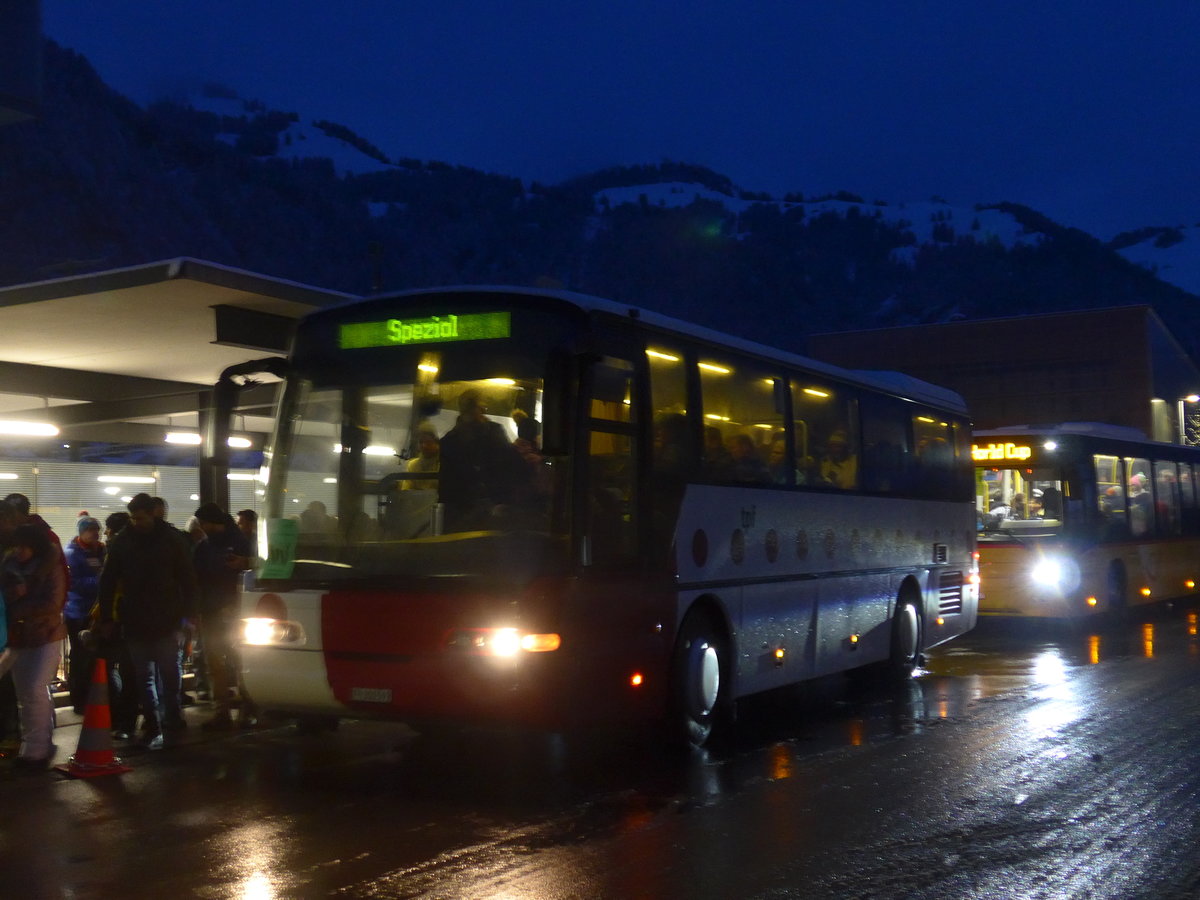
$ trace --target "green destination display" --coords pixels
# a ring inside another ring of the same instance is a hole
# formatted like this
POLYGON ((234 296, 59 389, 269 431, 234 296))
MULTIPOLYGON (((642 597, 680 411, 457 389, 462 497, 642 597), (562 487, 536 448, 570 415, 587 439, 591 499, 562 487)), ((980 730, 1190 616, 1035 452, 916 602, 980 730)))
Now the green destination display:
POLYGON ((488 312, 480 313, 438 315, 414 319, 397 319, 340 325, 339 349, 353 349, 420 344, 471 341, 511 337, 510 312, 488 312))

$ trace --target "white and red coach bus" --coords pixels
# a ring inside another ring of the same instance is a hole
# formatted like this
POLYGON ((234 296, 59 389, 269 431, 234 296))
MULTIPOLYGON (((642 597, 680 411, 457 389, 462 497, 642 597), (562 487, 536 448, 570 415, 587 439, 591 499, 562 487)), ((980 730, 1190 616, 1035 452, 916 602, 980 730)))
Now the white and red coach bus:
POLYGON ((407 292, 314 312, 300 323, 284 377, 276 430, 264 462, 263 564, 243 592, 244 686, 261 708, 299 717, 494 720, 552 728, 641 717, 665 719, 680 738, 701 745, 742 696, 873 663, 911 674, 925 649, 964 633, 975 624, 978 593, 970 441, 966 409, 957 394, 901 375, 847 371, 607 301, 556 290, 467 287, 407 292))

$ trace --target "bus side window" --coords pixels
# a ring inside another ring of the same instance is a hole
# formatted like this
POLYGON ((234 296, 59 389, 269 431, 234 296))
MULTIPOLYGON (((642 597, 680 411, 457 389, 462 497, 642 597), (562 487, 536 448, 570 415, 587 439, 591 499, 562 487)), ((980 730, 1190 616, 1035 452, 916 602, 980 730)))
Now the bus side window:
POLYGON ((864 490, 890 494, 904 494, 908 488, 909 435, 907 406, 888 398, 867 395, 862 399, 863 444, 862 486, 864 490))
POLYGON ((652 440, 650 450, 651 530, 652 552, 655 559, 663 559, 669 553, 687 476, 691 473, 696 455, 688 406, 687 371, 683 351, 676 346, 651 343, 645 350, 649 381, 652 422, 652 440))
MULTIPOLYGON (((721 482, 768 484, 775 480, 768 464, 775 436, 784 434, 784 399, 781 391, 782 379, 744 362, 724 357, 715 357, 702 352, 697 363, 702 398, 704 430, 703 462, 705 479, 721 482)), ((784 452, 786 466, 786 441, 784 452)))
POLYGON ((861 446, 859 438, 858 400, 849 389, 802 376, 792 382, 792 400, 796 446, 797 468, 803 475, 801 482, 813 486, 844 490, 860 488, 860 468, 861 446))
POLYGON ((628 562, 638 556, 635 484, 636 480, 636 462, 633 417, 635 391, 633 367, 623 360, 607 359, 592 366, 587 382, 589 389, 589 441, 586 533, 588 540, 586 563, 600 565, 628 562))
POLYGON ((938 499, 955 499, 954 437, 950 424, 931 411, 918 411, 913 417, 913 431, 916 448, 914 455, 917 481, 922 493, 938 499))

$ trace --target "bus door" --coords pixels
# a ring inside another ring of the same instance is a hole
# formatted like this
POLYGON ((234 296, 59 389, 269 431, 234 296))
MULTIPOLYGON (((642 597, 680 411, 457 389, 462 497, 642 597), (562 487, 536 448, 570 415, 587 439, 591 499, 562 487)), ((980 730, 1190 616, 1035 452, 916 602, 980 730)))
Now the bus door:
POLYGON ((661 635, 654 630, 653 588, 648 584, 640 533, 638 460, 640 454, 638 373, 632 361, 613 357, 602 357, 590 362, 582 371, 578 441, 579 452, 575 455, 574 532, 579 576, 570 622, 563 629, 578 636, 575 645, 576 673, 589 682, 580 686, 591 703, 604 708, 618 702, 627 712, 631 703, 639 706, 653 694, 652 690, 631 692, 628 679, 633 671, 646 671, 661 652, 661 635))

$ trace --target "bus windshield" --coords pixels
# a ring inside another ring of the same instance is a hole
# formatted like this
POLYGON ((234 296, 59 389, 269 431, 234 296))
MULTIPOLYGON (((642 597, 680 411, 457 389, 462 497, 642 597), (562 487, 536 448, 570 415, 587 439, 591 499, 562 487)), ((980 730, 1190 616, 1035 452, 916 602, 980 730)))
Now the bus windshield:
POLYGON ((1043 536, 1059 534, 1063 531, 1064 503, 1064 483, 1059 472, 1051 468, 987 468, 978 471, 976 504, 978 513, 978 527, 981 541, 1003 537, 1043 536))
MULTIPOLYGON (((384 372, 329 370, 325 374, 297 372, 286 385, 275 444, 268 459, 268 526, 284 536, 290 580, 336 581, 390 578, 401 575, 438 576, 478 574, 512 566, 517 559, 545 568, 545 560, 529 546, 555 546, 563 529, 553 514, 562 466, 539 450, 544 362, 530 358, 524 366, 508 358, 502 370, 490 371, 488 359, 447 359, 449 352, 403 349, 390 354, 384 372), (447 368, 473 377, 442 379, 447 368)), ((269 543, 278 555, 278 537, 269 543)))

